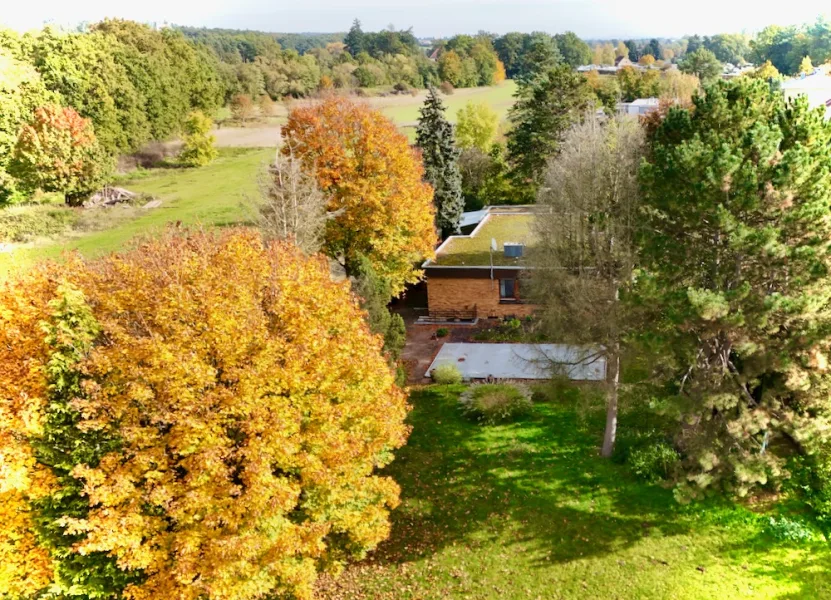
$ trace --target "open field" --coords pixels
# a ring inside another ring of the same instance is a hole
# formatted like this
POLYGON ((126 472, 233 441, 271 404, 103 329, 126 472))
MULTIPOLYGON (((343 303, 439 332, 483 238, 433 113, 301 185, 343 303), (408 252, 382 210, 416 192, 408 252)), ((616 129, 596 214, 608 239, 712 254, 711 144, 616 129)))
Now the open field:
MULTIPOLYGON (((764 532, 767 517, 740 506, 710 504, 683 506, 673 500, 671 491, 636 481, 625 467, 597 456, 603 427, 603 410, 576 411, 582 402, 569 392, 553 403, 536 404, 534 414, 523 422, 493 427, 477 426, 461 418, 455 402, 463 387, 433 387, 416 390, 411 397, 413 430, 408 445, 401 450, 388 471, 402 487, 402 505, 394 512, 392 537, 367 562, 347 568, 340 581, 325 580, 319 593, 323 599, 430 599, 434 598, 507 599, 729 600, 742 598, 791 600, 831 598, 830 550, 824 541, 796 546, 776 542, 764 532)), ((639 415, 623 412, 621 430, 639 423, 639 415)))
POLYGON ((122 248, 133 237, 157 231, 169 223, 180 222, 187 225, 222 226, 241 222, 246 219, 245 198, 256 194, 258 172, 269 159, 274 151, 270 149, 224 149, 217 160, 209 166, 197 169, 159 169, 138 172, 119 183, 132 191, 151 195, 164 201, 160 207, 144 212, 137 218, 120 223, 111 228, 78 236, 20 248, 11 253, 0 253, 0 273, 14 263, 25 264, 40 258, 57 258, 65 250, 77 250, 88 256, 93 256, 122 248))
MULTIPOLYGON (((230 126, 222 126, 215 131, 218 147, 255 147, 272 146, 279 142, 279 127, 284 124, 292 107, 315 102, 315 100, 296 100, 275 105, 274 114, 263 121, 259 120, 246 127, 230 126)), ((451 96, 441 96, 447 108, 447 115, 450 122, 455 122, 457 113, 468 101, 485 102, 498 113, 500 120, 504 120, 510 107, 514 103, 513 95, 517 89, 514 81, 507 81, 499 86, 457 89, 451 96)), ((419 115, 418 111, 426 98, 426 91, 421 90, 415 97, 409 94, 370 97, 361 99, 371 106, 380 110, 397 124, 413 140, 415 135, 414 128, 419 115)), ((228 118, 229 114, 225 108, 217 118, 228 118)))

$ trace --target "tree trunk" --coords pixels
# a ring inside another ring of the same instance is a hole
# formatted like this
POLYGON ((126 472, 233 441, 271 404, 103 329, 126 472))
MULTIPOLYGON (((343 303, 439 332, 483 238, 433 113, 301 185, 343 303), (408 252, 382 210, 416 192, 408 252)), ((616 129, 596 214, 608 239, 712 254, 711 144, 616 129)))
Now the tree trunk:
POLYGON ((618 409, 618 395, 620 363, 620 347, 618 342, 616 342, 611 353, 607 357, 607 366, 610 370, 608 379, 607 404, 607 412, 606 425, 601 455, 607 458, 612 456, 616 436, 618 409))

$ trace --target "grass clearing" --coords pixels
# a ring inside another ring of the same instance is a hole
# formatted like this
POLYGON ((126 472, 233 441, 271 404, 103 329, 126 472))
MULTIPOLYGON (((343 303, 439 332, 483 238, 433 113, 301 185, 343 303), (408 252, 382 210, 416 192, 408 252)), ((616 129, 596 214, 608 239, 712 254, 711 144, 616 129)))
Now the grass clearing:
POLYGON ((117 183, 135 192, 147 194, 163 200, 161 207, 141 211, 133 218, 116 223, 110 228, 74 237, 61 238, 47 243, 25 247, 0 254, 0 274, 16 265, 24 266, 35 260, 59 258, 63 251, 76 250, 87 256, 96 256, 123 248, 132 238, 157 231, 170 223, 179 222, 184 225, 223 226, 245 222, 246 216, 243 205, 246 197, 250 197, 257 193, 257 175, 273 154, 273 149, 223 149, 215 162, 205 167, 194 169, 182 169, 176 168, 139 171, 117 183))
MULTIPOLYGON (((569 599, 811 599, 831 597, 831 576, 827 568, 831 555, 826 542, 791 545, 779 542, 764 533, 765 517, 740 506, 712 503, 683 506, 674 501, 670 490, 636 481, 626 468, 597 456, 603 428, 603 409, 580 413, 573 404, 536 403, 533 415, 518 423, 487 427, 474 425, 462 416, 456 403, 464 386, 433 386, 413 392, 412 436, 388 470, 402 488, 402 504, 394 513, 391 538, 366 562, 349 567, 338 581, 323 580, 319 596, 324 599, 426 599, 430 598, 569 599)), ((635 426, 636 415, 622 415, 621 428, 635 426)))

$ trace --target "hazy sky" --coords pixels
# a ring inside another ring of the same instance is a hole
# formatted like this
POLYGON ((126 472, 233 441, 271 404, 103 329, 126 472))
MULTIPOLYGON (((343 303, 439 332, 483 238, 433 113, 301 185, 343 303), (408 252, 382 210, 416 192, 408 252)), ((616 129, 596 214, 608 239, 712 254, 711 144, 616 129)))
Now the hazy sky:
POLYGON ((392 24, 399 28, 413 27, 417 36, 442 36, 484 30, 494 32, 542 30, 555 33, 571 29, 584 38, 617 37, 675 37, 690 33, 753 32, 768 24, 794 24, 813 20, 831 7, 821 0, 792 0, 788 2, 764 0, 703 0, 664 2, 641 2, 621 0, 239 0, 202 0, 195 2, 176 0, 140 0, 136 2, 104 0, 3 0, 5 5, 0 12, 0 23, 19 29, 38 27, 48 20, 67 25, 83 21, 95 21, 105 17, 120 17, 149 22, 168 22, 186 25, 253 29, 278 32, 326 32, 346 30, 354 17, 360 18, 366 30, 377 30, 392 24))

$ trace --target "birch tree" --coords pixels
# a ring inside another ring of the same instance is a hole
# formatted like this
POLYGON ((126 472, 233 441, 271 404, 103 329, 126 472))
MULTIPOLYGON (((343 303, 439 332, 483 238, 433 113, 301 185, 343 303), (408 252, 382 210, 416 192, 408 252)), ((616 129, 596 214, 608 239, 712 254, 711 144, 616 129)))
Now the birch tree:
POLYGON ((535 293, 543 307, 541 314, 543 326, 556 341, 589 345, 597 351, 585 353, 584 360, 606 357, 607 365, 607 419, 601 455, 608 457, 612 454, 616 437, 621 356, 627 329, 627 315, 620 298, 631 282, 635 261, 633 238, 639 199, 637 175, 643 146, 642 130, 636 121, 620 119, 601 122, 595 118, 589 118, 566 133, 558 157, 550 161, 545 176, 545 182, 538 196, 540 212, 535 222, 538 241, 533 254, 536 265, 532 278, 535 293))

